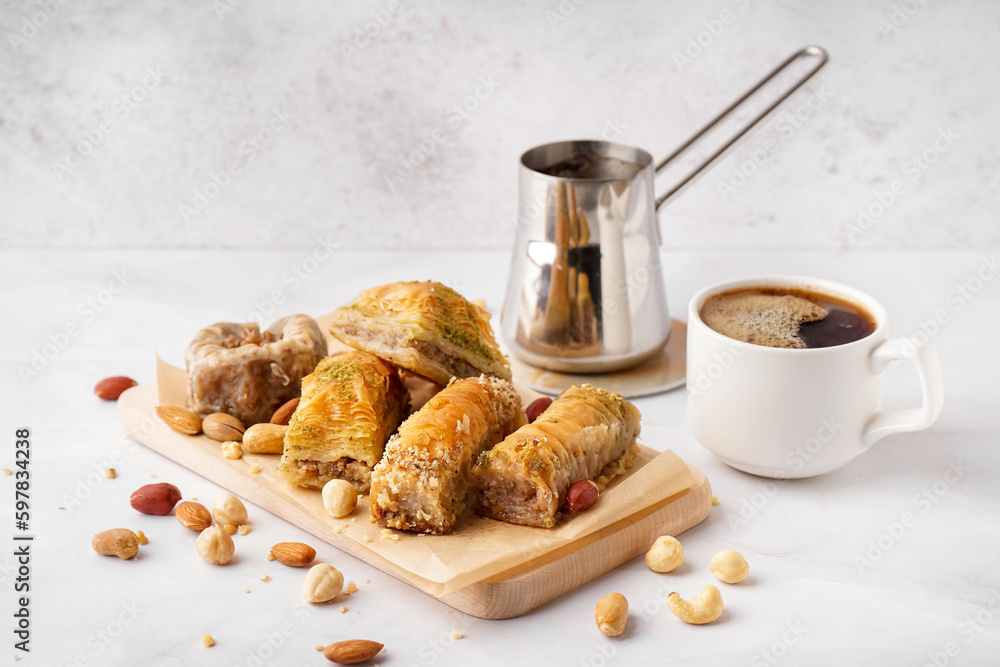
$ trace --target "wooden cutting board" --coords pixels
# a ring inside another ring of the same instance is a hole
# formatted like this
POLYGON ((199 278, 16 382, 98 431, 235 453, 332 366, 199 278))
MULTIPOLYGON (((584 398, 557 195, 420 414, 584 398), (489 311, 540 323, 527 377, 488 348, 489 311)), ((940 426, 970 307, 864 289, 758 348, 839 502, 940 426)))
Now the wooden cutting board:
POLYGON ((237 461, 222 457, 220 444, 204 436, 185 436, 171 431, 154 413, 159 400, 155 383, 129 389, 118 401, 119 420, 128 434, 142 444, 347 553, 374 566, 464 612, 489 620, 519 616, 605 573, 645 552, 658 535, 676 535, 702 521, 708 515, 712 494, 708 479, 698 470, 685 464, 671 452, 660 453, 644 447, 635 466, 606 489, 598 503, 588 512, 572 516, 550 529, 511 525, 467 513, 451 533, 443 536, 416 535, 399 531, 385 531, 369 521, 368 496, 363 496, 351 518, 335 519, 326 514, 318 491, 293 487, 277 474, 278 455, 247 455, 237 461), (260 473, 250 473, 252 464, 260 465, 260 473))

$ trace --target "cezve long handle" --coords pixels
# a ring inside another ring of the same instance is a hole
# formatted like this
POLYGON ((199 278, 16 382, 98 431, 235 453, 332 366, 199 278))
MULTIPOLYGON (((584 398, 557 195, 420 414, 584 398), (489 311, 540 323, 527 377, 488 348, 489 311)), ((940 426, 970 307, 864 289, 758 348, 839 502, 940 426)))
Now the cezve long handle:
POLYGON ((679 182, 655 200, 657 209, 687 185, 707 167, 722 155, 749 131, 768 115, 823 67, 829 60, 828 52, 821 47, 813 45, 804 48, 791 55, 710 121, 673 152, 655 166, 655 172, 659 172, 694 145, 751 97, 799 59, 816 58, 817 62, 787 90, 729 139, 719 148, 698 165, 679 182))

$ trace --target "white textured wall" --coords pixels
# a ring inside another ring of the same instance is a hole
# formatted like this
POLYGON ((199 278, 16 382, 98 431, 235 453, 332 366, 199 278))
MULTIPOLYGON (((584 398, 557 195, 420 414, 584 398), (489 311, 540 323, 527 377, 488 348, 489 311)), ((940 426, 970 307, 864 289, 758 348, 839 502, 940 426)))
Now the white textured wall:
MULTIPOLYGON (((996 71, 1000 56, 1000 3, 951 0, 838 2, 690 1, 449 3, 438 0, 326 2, 246 0, 225 12, 222 0, 107 2, 83 0, 44 3, 0 2, 0 242, 8 247, 50 246, 309 247, 321 241, 348 247, 509 247, 516 199, 516 160, 527 147, 551 140, 609 134, 661 156, 774 63, 809 42, 828 47, 833 60, 811 89, 827 99, 794 131, 777 116, 672 203, 662 216, 669 247, 974 248, 999 244, 995 208, 1000 180, 1000 91, 996 71), (679 68, 674 58, 726 9, 731 19, 692 61, 679 68), (859 235, 844 230, 895 181, 895 201, 859 235), (349 56, 344 49, 377 13, 388 24, 349 56), (398 174, 400 161, 423 145, 435 148, 409 175, 398 174), (722 187, 740 165, 756 169, 744 185, 723 196, 722 187), (207 189, 216 196, 186 221, 181 210, 207 189), (232 163, 241 171, 216 193, 211 177, 232 163), (452 109, 477 91, 484 99, 463 116, 452 109), (922 172, 907 161, 926 150, 937 160, 922 172), (270 125, 256 148, 243 143, 270 125), (759 166, 746 163, 755 154, 764 158, 759 166)), ((807 91, 791 101, 793 111, 811 98, 807 91)))

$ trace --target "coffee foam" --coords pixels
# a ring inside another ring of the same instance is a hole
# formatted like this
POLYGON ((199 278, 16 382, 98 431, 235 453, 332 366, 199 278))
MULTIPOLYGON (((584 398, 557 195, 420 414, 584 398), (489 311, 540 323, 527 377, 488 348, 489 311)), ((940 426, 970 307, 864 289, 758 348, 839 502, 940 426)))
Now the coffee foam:
POLYGON ((828 315, 826 308, 805 299, 789 295, 775 295, 743 290, 737 293, 717 295, 709 298, 703 305, 700 315, 706 325, 725 336, 748 343, 772 347, 801 349, 807 347, 797 334, 801 323, 822 320, 828 315))

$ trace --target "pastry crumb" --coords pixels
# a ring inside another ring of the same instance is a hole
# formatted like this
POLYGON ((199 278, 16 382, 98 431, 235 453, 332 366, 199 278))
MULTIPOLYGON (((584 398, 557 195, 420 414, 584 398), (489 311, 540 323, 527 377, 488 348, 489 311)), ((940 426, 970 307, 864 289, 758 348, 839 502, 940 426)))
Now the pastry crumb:
POLYGON ((393 539, 394 535, 393 531, 389 528, 385 528, 380 531, 380 540, 389 540, 393 539))
POLYGON ((462 639, 464 636, 462 632, 456 629, 451 632, 451 637, 454 639, 462 639))
POLYGON ((215 645, 215 640, 211 634, 206 633, 202 635, 202 640, 203 646, 207 647, 211 647, 215 645))
POLYGON ((345 613, 348 611, 347 607, 342 605, 338 610, 341 614, 345 613))
POLYGON ((277 559, 276 558, 272 553, 268 553, 267 557, 266 557, 268 561, 274 561, 277 559))
POLYGON ((137 541, 139 545, 148 545, 148 539, 142 530, 138 530, 136 533, 137 541))
POLYGON ((273 579, 268 575, 263 576, 265 577, 260 578, 261 581, 267 583, 265 582, 269 582, 273 579))
MULTIPOLYGON (((12 654, 12 660, 14 661, 18 661, 20 658, 19 654, 15 653, 16 654, 12 654)), ((9 473, 4 473, 7 474, 9 473)))
POLYGON ((117 473, 115 468, 107 468, 104 472, 104 477, 110 479, 116 479, 117 473))
POLYGON ((259 464, 255 463, 250 466, 250 468, 249 472, 252 474, 258 474, 261 472, 261 468, 259 464))
POLYGON ((364 537, 363 535, 362 541, 368 543, 372 542, 372 540, 370 536, 366 535, 364 537))
POLYGON ((366 579, 364 583, 369 584, 371 583, 371 580, 370 579, 366 579))
POLYGON ((321 652, 324 651, 325 647, 322 645, 317 645, 314 647, 317 652, 321 652))
POLYGON ((358 591, 358 587, 354 581, 349 581, 344 590, 348 594, 358 591))
POLYGON ((155 478, 158 476, 154 474, 152 474, 151 473, 150 478, 155 478))
POLYGON ((237 527, 237 533, 240 535, 245 535, 249 533, 251 529, 249 525, 245 524, 242 524, 237 527))
POLYGON ((399 540, 399 535, 397 534, 393 534, 390 539, 395 542, 398 542, 399 540))
POLYGON ((244 593, 249 593, 252 591, 248 588, 245 588, 244 591, 244 593))
POLYGON ((714 496, 712 498, 711 504, 714 506, 719 504, 719 500, 718 497, 714 496))
MULTIPOLYGON (((13 474, 12 470, 8 468, 3 468, 2 470, 4 475, 8 475, 8 476, 13 474)), ((18 654, 14 654, 15 656, 18 654)))

